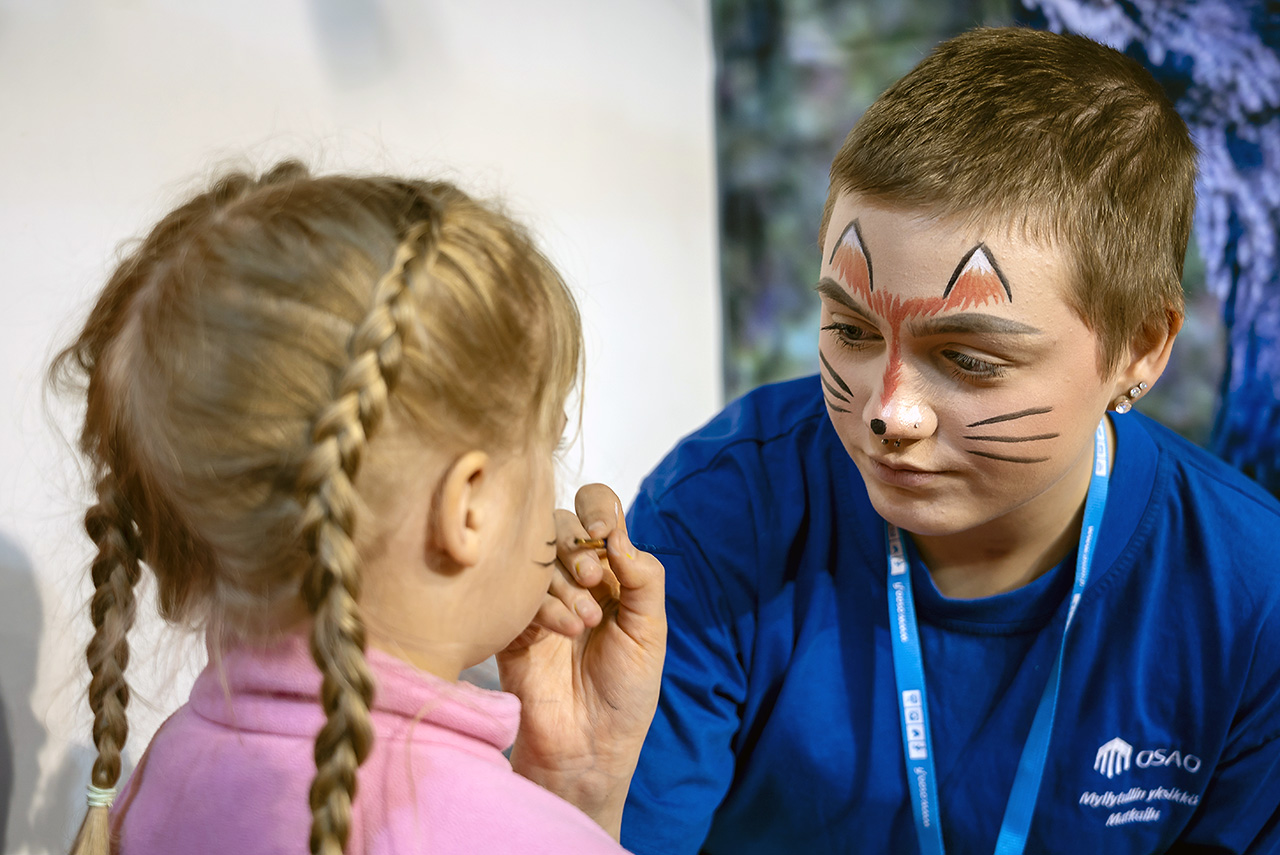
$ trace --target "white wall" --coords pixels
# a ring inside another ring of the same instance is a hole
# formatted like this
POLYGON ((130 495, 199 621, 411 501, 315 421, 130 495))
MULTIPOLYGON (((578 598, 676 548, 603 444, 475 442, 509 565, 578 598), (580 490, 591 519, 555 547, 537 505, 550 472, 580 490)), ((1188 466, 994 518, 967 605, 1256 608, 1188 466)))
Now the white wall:
MULTIPOLYGON (((79 524, 86 493, 70 447, 75 415, 64 402, 43 403, 42 374, 53 349, 67 341, 109 269, 114 251, 227 161, 260 166, 289 153, 322 167, 372 169, 449 176, 478 193, 499 196, 537 232, 580 296, 589 343, 583 446, 568 455, 576 483, 604 479, 628 500, 640 479, 679 435, 702 422, 720 405, 718 292, 716 281, 709 17, 702 0, 220 0, 0 0, 0 246, 4 246, 0 331, 0 631, 0 825, 7 814, 6 853, 60 851, 80 818, 91 753, 81 649, 88 636, 86 563, 90 552, 79 524)), ((145 615, 134 645, 131 762, 167 712, 184 697, 202 647, 160 631, 154 616, 145 615)))

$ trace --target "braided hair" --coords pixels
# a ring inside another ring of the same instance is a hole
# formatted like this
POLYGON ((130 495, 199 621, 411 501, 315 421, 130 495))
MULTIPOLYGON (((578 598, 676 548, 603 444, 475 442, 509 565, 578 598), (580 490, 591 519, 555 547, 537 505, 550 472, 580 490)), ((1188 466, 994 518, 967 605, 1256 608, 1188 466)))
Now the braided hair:
MULTIPOLYGON (((392 463, 357 477, 372 437, 395 426, 446 453, 477 446, 514 449, 557 428, 565 399, 580 372, 581 342, 577 310, 564 283, 522 230, 496 211, 445 183, 358 176, 313 176, 290 160, 256 177, 234 172, 169 214, 124 258, 100 295, 79 337, 55 360, 50 378, 61 387, 75 383, 88 405, 79 445, 96 473, 97 498, 84 523, 93 542, 89 700, 97 753, 91 783, 100 792, 117 787, 127 732, 129 633, 136 610, 134 591, 144 569, 156 575, 159 613, 170 622, 224 636, 249 638, 310 621, 310 650, 320 673, 325 722, 315 739, 310 852, 341 854, 351 833, 358 769, 373 745, 373 677, 365 658, 365 623, 360 610, 362 537, 377 537, 357 482, 378 481, 367 493, 394 493, 392 463)), ((105 806, 92 806, 72 852, 103 855, 111 851, 105 806)))

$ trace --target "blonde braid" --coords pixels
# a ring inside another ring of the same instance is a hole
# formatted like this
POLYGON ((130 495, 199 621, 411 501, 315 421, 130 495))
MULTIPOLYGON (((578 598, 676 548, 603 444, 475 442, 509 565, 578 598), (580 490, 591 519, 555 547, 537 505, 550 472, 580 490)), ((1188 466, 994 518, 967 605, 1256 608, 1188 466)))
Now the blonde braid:
POLYGON ((358 768, 370 752, 373 736, 369 710, 373 695, 372 675, 364 657, 365 633, 358 607, 360 578, 354 535, 356 496, 353 484, 365 444, 387 410, 388 396, 400 374, 404 342, 414 334, 415 311, 405 268, 424 256, 423 245, 434 247, 438 223, 435 216, 430 222, 414 226, 398 247, 390 270, 377 282, 371 310, 354 332, 350 344, 351 360, 339 381, 336 399, 319 415, 312 433, 313 448, 302 464, 297 487, 305 501, 300 530, 313 560, 301 586, 303 596, 314 617, 311 652, 323 676, 321 696, 327 720, 317 736, 314 753, 317 771, 310 790, 312 817, 310 852, 340 855, 350 834, 358 768))
MULTIPOLYGON (((318 667, 325 720, 314 742, 315 772, 310 791, 310 852, 340 855, 352 834, 359 767, 373 747, 373 675, 366 659, 359 555, 386 533, 379 520, 360 521, 361 553, 354 542, 357 508, 381 508, 403 478, 395 448, 364 453, 371 434, 391 428, 446 453, 459 448, 513 449, 554 429, 581 360, 577 311, 563 282, 521 229, 451 185, 386 177, 308 176, 302 166, 287 162, 258 178, 232 173, 163 218, 113 274, 77 338, 50 370, 86 397, 81 449, 103 479, 85 525, 96 544, 92 705, 100 757, 93 773, 95 786, 118 781, 128 690, 123 678, 139 568, 154 571, 162 616, 237 640, 289 631, 307 608, 312 616, 310 647, 318 667)), ((93 806, 85 823, 93 842, 78 842, 76 852, 109 853, 107 810, 93 806)))
MULTIPOLYGON (((99 550, 90 568, 95 590, 91 601, 90 610, 95 632, 85 651, 92 677, 87 696, 94 716, 93 737, 98 754, 92 769, 92 784, 102 790, 113 790, 119 781, 121 770, 121 753, 128 736, 126 710, 130 693, 124 674, 129 658, 127 634, 134 622, 136 607, 134 589, 140 578, 141 547, 128 506, 112 474, 108 473, 98 483, 98 501, 85 515, 85 529, 99 550)), ((110 852, 106 806, 91 806, 72 850, 72 854, 110 852)))

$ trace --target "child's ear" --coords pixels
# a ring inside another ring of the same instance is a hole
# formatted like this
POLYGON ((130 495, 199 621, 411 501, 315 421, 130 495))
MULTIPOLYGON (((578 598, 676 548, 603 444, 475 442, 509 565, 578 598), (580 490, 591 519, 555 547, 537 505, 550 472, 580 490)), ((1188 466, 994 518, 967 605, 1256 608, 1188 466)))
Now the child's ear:
POLYGON ((1174 312, 1168 312, 1166 324, 1149 329, 1132 348, 1129 362, 1117 372, 1114 396, 1127 395, 1128 391, 1142 383, 1153 386, 1166 368, 1174 342, 1183 324, 1183 316, 1174 312))
POLYGON ((482 488, 492 469, 492 463, 488 455, 480 451, 469 451, 457 459, 445 472, 439 493, 439 499, 430 510, 434 518, 428 530, 432 532, 434 543, 429 544, 460 568, 470 567, 478 562, 481 554, 481 524, 484 520, 482 488))

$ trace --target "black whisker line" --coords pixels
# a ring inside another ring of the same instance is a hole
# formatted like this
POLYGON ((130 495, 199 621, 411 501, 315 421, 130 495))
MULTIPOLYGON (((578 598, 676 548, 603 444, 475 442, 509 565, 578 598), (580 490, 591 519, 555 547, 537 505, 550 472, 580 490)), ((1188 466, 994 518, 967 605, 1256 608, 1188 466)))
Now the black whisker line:
POLYGON ((825 398, 826 402, 829 407, 833 410, 843 413, 850 413, 851 411, 847 409, 843 408, 839 406, 833 401, 829 398, 825 398))
POLYGON ((535 561, 534 563, 540 566, 544 567, 548 567, 555 563, 556 559, 553 559, 547 562, 541 562, 535 561))
POLYGON ((1050 459, 1046 457, 1038 458, 1031 458, 1011 457, 980 451, 967 449, 968 453, 985 458, 1006 462, 1030 464, 1044 462, 1050 459))
POLYGON ((1021 437, 1005 436, 965 436, 964 438, 969 440, 986 441, 1009 443, 1035 441, 1057 438, 1061 435, 1057 433, 1048 433, 1021 437))
POLYGON ((1029 416, 1048 413, 1052 411, 1053 407, 1044 407, 1040 408, 1033 408, 996 416, 990 418, 966 425, 966 427, 971 428, 1018 419, 1029 416))
POLYGON ((849 402, 847 397, 838 391, 825 377, 821 377, 822 382, 824 387, 831 395, 839 400, 846 402, 849 402))
POLYGON ((823 354, 819 350, 819 356, 822 364, 828 371, 839 387, 848 395, 852 395, 852 392, 845 382, 830 364, 823 354))

